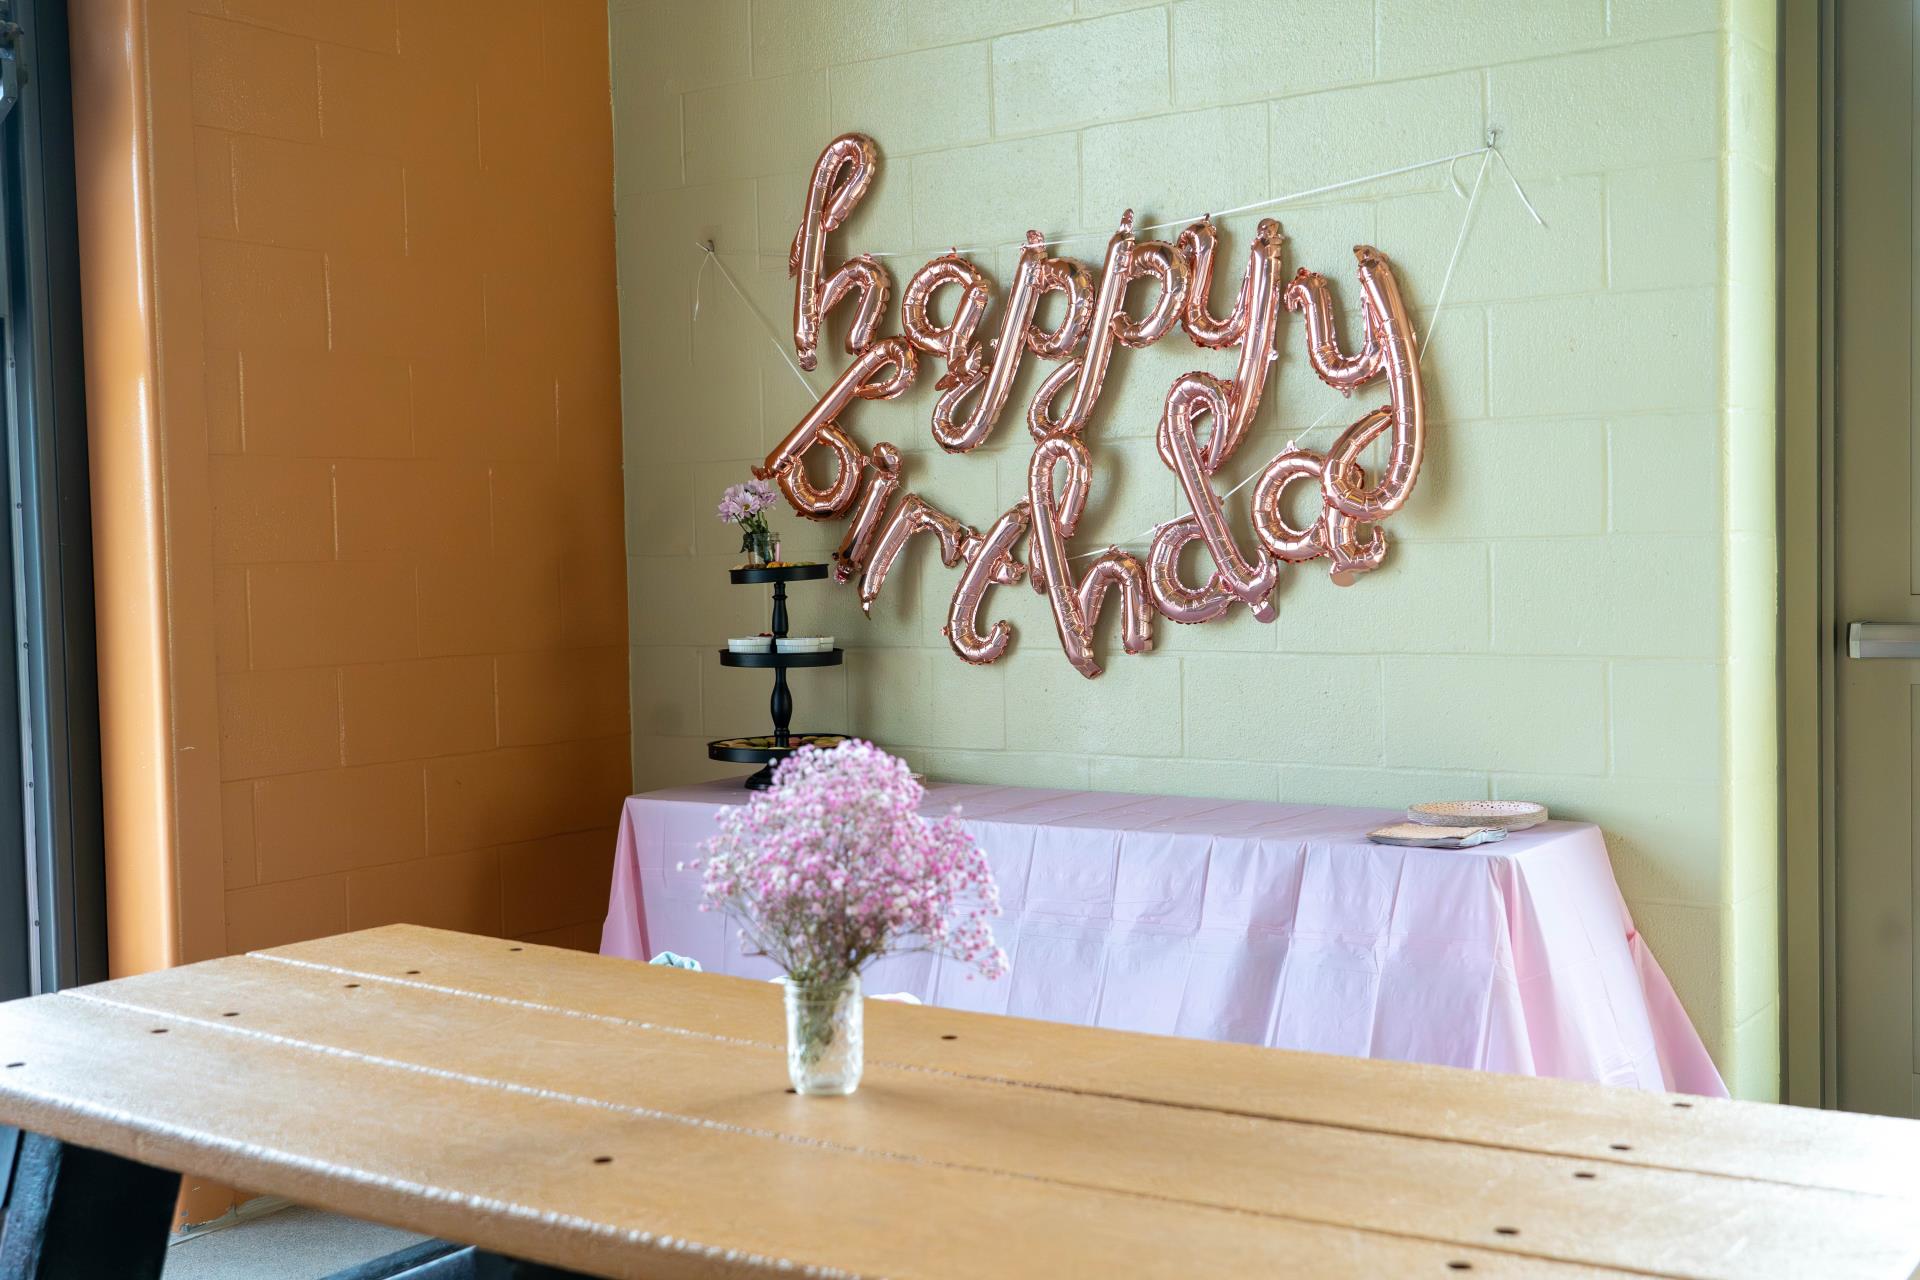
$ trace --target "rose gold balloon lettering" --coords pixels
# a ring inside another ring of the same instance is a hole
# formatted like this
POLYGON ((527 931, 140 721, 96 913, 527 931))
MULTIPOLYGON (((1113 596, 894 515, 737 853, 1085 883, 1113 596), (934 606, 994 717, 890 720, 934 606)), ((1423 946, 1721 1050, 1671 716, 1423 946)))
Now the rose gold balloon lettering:
POLYGON ((958 564, 969 540, 977 536, 972 529, 953 517, 933 507, 917 494, 908 494, 896 507, 879 534, 859 584, 859 594, 862 610, 869 613, 896 559, 914 534, 924 531, 934 533, 939 543, 941 561, 950 568, 958 564))
POLYGON ((1190 373, 1177 380, 1167 396, 1156 441, 1163 461, 1176 473, 1190 506, 1192 516, 1216 565, 1215 584, 1252 607, 1261 604, 1271 593, 1277 581, 1277 563, 1258 547, 1251 561, 1241 554, 1210 481, 1210 473, 1196 438, 1194 420, 1203 413, 1211 418, 1218 434, 1228 411, 1228 390, 1220 380, 1207 374, 1190 373))
POLYGON ((1030 501, 1023 498, 999 517, 983 537, 965 547, 965 566, 951 601, 947 623, 943 630, 956 654, 969 663, 981 666, 995 661, 1005 653, 1014 635, 1014 628, 1004 620, 996 620, 984 636, 978 631, 978 616, 986 594, 993 585, 1012 585, 1026 572, 1012 557, 1012 548, 1030 527, 1030 501))
POLYGON ((1133 213, 1127 210, 1107 244, 1097 283, 1086 263, 1050 255, 1040 231, 1027 232, 992 337, 980 336, 993 302, 993 283, 957 249, 928 261, 910 277, 900 303, 903 337, 880 337, 892 286, 880 255, 858 254, 827 270, 827 243, 873 185, 880 157, 870 137, 848 132, 827 145, 815 165, 787 266, 795 284, 793 326, 800 367, 814 369, 825 313, 852 302, 846 346, 852 361, 753 473, 777 482, 798 513, 810 519, 850 517, 831 564, 837 581, 856 580, 861 607, 868 613, 913 535, 932 533, 944 565, 961 569, 942 630, 958 657, 976 666, 1001 659, 1017 637, 1010 621, 980 622, 992 588, 1026 579, 1048 602, 1067 662, 1090 679, 1101 674, 1093 637, 1108 591, 1117 591, 1122 645, 1129 654, 1150 650, 1155 612, 1181 624, 1205 623, 1244 605, 1262 622, 1275 619, 1274 593, 1281 565, 1325 559, 1332 582, 1345 587, 1384 562, 1388 542, 1380 523, 1406 505, 1425 457, 1424 391, 1412 321, 1389 260, 1370 245, 1354 247, 1361 308, 1358 350, 1342 350, 1335 300, 1326 278, 1304 269, 1284 279, 1285 232, 1274 218, 1257 222, 1229 311, 1213 313, 1220 235, 1210 217, 1184 227, 1172 243, 1135 239, 1133 213), (1189 511, 1155 528, 1145 560, 1116 546, 1078 559, 1068 549, 1088 505, 1093 471, 1085 437, 1117 347, 1144 348, 1178 325, 1204 350, 1238 349, 1231 379, 1199 371, 1180 376, 1167 391, 1156 430, 1156 450, 1181 487, 1189 511), (1004 412, 1026 355, 1060 363, 1043 378, 1025 414, 1034 441, 1024 496, 982 533, 902 488, 902 453, 886 442, 865 455, 842 421, 855 400, 896 398, 910 389, 922 353, 942 361, 932 412, 932 437, 947 452, 966 453, 984 444, 1004 412), (1283 308, 1301 316, 1308 361, 1321 381, 1347 395, 1379 379, 1386 382, 1387 403, 1360 415, 1323 454, 1289 444, 1257 474, 1251 495, 1254 540, 1249 550, 1238 543, 1212 479, 1248 440, 1264 398, 1283 308), (1285 511, 1289 489, 1304 481, 1318 488, 1313 515, 1296 527, 1285 511), (1196 542, 1204 544, 1213 567, 1198 588, 1181 579, 1181 557, 1196 542), (1149 308, 1129 314, 1128 288, 1141 279, 1157 285, 1149 308), (1037 319, 1049 293, 1063 294, 1057 323, 1037 319), (934 300, 951 285, 952 319, 936 321, 934 300), (1385 462, 1370 476, 1362 455, 1384 440, 1385 462), (808 473, 809 458, 833 470, 821 485, 808 473))
POLYGON ((1032 522, 1029 557, 1031 581, 1049 600, 1062 646, 1070 664, 1090 679, 1103 671, 1093 653, 1092 633, 1109 588, 1120 591, 1123 648, 1130 654, 1151 649, 1153 607, 1148 594, 1145 566, 1132 554, 1112 546, 1095 558, 1084 578, 1075 583, 1066 547, 1083 513, 1090 486, 1091 466, 1086 446, 1073 436, 1055 436, 1039 443, 1029 463, 1029 498, 1032 522), (1055 472, 1065 468, 1062 494, 1055 496, 1055 472))
POLYGON ((1043 266, 1048 260, 1038 232, 1030 231, 1016 267, 1014 280, 1008 294, 992 361, 983 371, 975 360, 964 370, 950 367, 951 386, 945 388, 934 408, 932 430, 936 442, 947 452, 968 453, 986 440, 1004 407, 1027 344, 1028 333, 1038 300, 1043 266), (961 403, 978 391, 978 398, 963 420, 959 416, 961 403))
POLYGON ((869 474, 855 511, 839 546, 833 554, 832 570, 835 580, 843 583, 852 578, 866 561, 883 512, 900 483, 900 456, 896 447, 889 442, 876 445, 868 462, 869 474))
POLYGON ((892 399, 903 393, 911 385, 916 367, 917 353, 905 338, 896 337, 879 340, 860 354, 753 473, 761 479, 777 479, 800 515, 820 520, 843 514, 858 488, 860 451, 837 425, 837 418, 857 399, 892 399), (834 453, 837 468, 834 481, 824 491, 814 488, 806 478, 800 460, 816 442, 825 439, 834 453), (887 377, 878 376, 888 367, 894 371, 887 377))
MULTIPOLYGON (((815 163, 802 221, 791 245, 787 271, 795 281, 793 327, 798 363, 808 371, 816 367, 816 353, 823 311, 851 289, 863 293, 859 316, 867 318, 866 331, 870 339, 873 320, 885 310, 887 273, 873 259, 855 259, 869 264, 848 276, 846 267, 832 277, 841 283, 828 299, 821 285, 827 235, 844 223, 869 189, 878 168, 878 150, 870 137, 850 132, 831 141, 815 163)), ((850 348, 865 346, 850 335, 850 348)))
POLYGON ((1380 362, 1388 384, 1390 408, 1376 411, 1350 427, 1329 451, 1323 488, 1328 506, 1358 521, 1372 522, 1398 511, 1411 493, 1424 457, 1424 392, 1411 324, 1388 261, 1372 247, 1358 246, 1355 251, 1369 329, 1381 353, 1380 362), (1375 420, 1383 412, 1390 419, 1391 435, 1388 460, 1379 484, 1367 488, 1355 463, 1361 450, 1388 425, 1375 420))

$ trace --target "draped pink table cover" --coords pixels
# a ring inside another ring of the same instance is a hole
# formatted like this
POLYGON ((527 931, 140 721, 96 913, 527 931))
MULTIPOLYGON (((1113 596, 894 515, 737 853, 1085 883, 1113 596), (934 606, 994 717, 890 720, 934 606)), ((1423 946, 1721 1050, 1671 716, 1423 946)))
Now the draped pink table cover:
MULTIPOLYGON (((1006 908, 995 929, 1013 964, 1000 981, 969 978, 956 964, 923 954, 888 957, 867 971, 868 992, 909 992, 930 1004, 1114 1028, 1722 1096, 1727 1090, 1664 974, 1636 931, 1615 883, 1601 832, 1590 824, 1551 822, 1488 846, 1458 851, 1376 846, 1364 833, 1402 815, 1378 810, 957 784, 929 784, 926 813, 955 808, 991 861, 1006 908)), ((725 973, 770 978, 777 971, 764 959, 744 956, 731 922, 700 910, 699 872, 675 864, 695 858, 721 806, 743 803, 750 793, 726 781, 631 796, 621 820, 602 954, 642 959, 670 949, 725 973)))

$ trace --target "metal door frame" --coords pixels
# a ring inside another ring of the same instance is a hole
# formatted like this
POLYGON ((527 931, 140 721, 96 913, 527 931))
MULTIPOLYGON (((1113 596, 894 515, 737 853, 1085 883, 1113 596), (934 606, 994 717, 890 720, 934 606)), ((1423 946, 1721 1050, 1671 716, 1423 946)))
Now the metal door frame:
MULTIPOLYGON (((0 599, 0 632, 13 642, 13 679, 0 682, 0 844, 8 866, 0 877, 0 910, 24 906, 28 915, 26 991, 41 992, 103 979, 107 974, 104 854, 76 194, 65 0, 0 0, 0 222, 0 354, 4 355, 6 520, 0 522, 0 549, 10 589, 0 599), (7 903, 8 885, 25 900, 7 903)), ((16 996, 19 974, 0 965, 16 996)))
POLYGON ((1831 1107, 1835 1103, 1834 964, 1833 666, 1839 650, 1832 574, 1833 340, 1832 154, 1833 150, 1833 0, 1781 0, 1779 15, 1779 247, 1778 386, 1780 605, 1781 814, 1782 1099, 1798 1105, 1831 1107))

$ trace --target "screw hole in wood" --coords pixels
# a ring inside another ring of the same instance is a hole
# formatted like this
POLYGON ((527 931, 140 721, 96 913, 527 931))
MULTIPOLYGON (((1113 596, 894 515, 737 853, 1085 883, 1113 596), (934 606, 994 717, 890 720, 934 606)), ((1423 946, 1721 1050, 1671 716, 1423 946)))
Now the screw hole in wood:
POLYGON ((1597 1175, 1590 1171, 1576 1171, 1573 1175, 1574 1178, 1582 1180, 1592 1180, 1596 1179, 1597 1175))
POLYGON ((1469 1271, 1473 1269, 1472 1263, 1462 1260, 1454 1260, 1447 1263, 1447 1269, 1458 1272, 1469 1271))
POLYGON ((1629 1144, 1619 1143, 1614 1143, 1609 1145, 1611 1150, 1619 1152, 1627 1152, 1632 1149, 1629 1144))
POLYGON ((1517 1237, 1520 1233, 1519 1229, 1511 1226, 1499 1226, 1495 1228, 1496 1234, 1506 1237, 1517 1237))
POLYGON ((239 1016, 239 1011, 225 1011, 221 1016, 225 1018, 231 1018, 239 1016))
POLYGON ((361 984, 354 982, 349 982, 351 983, 344 984, 346 989, 355 989, 359 988, 361 984))
POLYGON ((604 1165, 612 1163, 614 1157, 604 1155, 594 1157, 593 1162, 598 1165, 604 1165))
POLYGON ((407 976, 416 976, 420 975, 422 971, 417 969, 410 969, 405 971, 407 976))
POLYGON ((958 1039, 957 1034, 943 1034, 940 1038, 944 1041, 954 1041, 958 1039))

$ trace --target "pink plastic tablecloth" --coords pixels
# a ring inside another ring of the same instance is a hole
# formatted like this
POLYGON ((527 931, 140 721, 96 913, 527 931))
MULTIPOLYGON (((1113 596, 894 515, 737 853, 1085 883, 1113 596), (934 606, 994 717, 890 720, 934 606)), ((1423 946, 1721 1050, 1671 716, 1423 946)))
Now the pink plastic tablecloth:
MULTIPOLYGON (((988 853, 1006 906, 995 932, 1013 960, 1009 976, 989 983, 927 954, 889 957, 867 971, 869 992, 908 991, 930 1004, 1116 1028, 1723 1096, 1726 1088, 1663 973, 1637 933, 1618 891, 1598 828, 1557 821, 1463 852, 1375 846, 1364 833, 1398 816, 1386 811, 937 783, 928 787, 928 813, 960 806, 964 822, 988 853)), ((701 910, 698 872, 675 870, 713 830, 716 810, 747 798, 737 783, 712 783, 633 796, 625 804, 601 953, 643 959, 662 949, 690 955, 712 970, 763 978, 776 972, 765 960, 744 956, 729 921, 701 910)))

